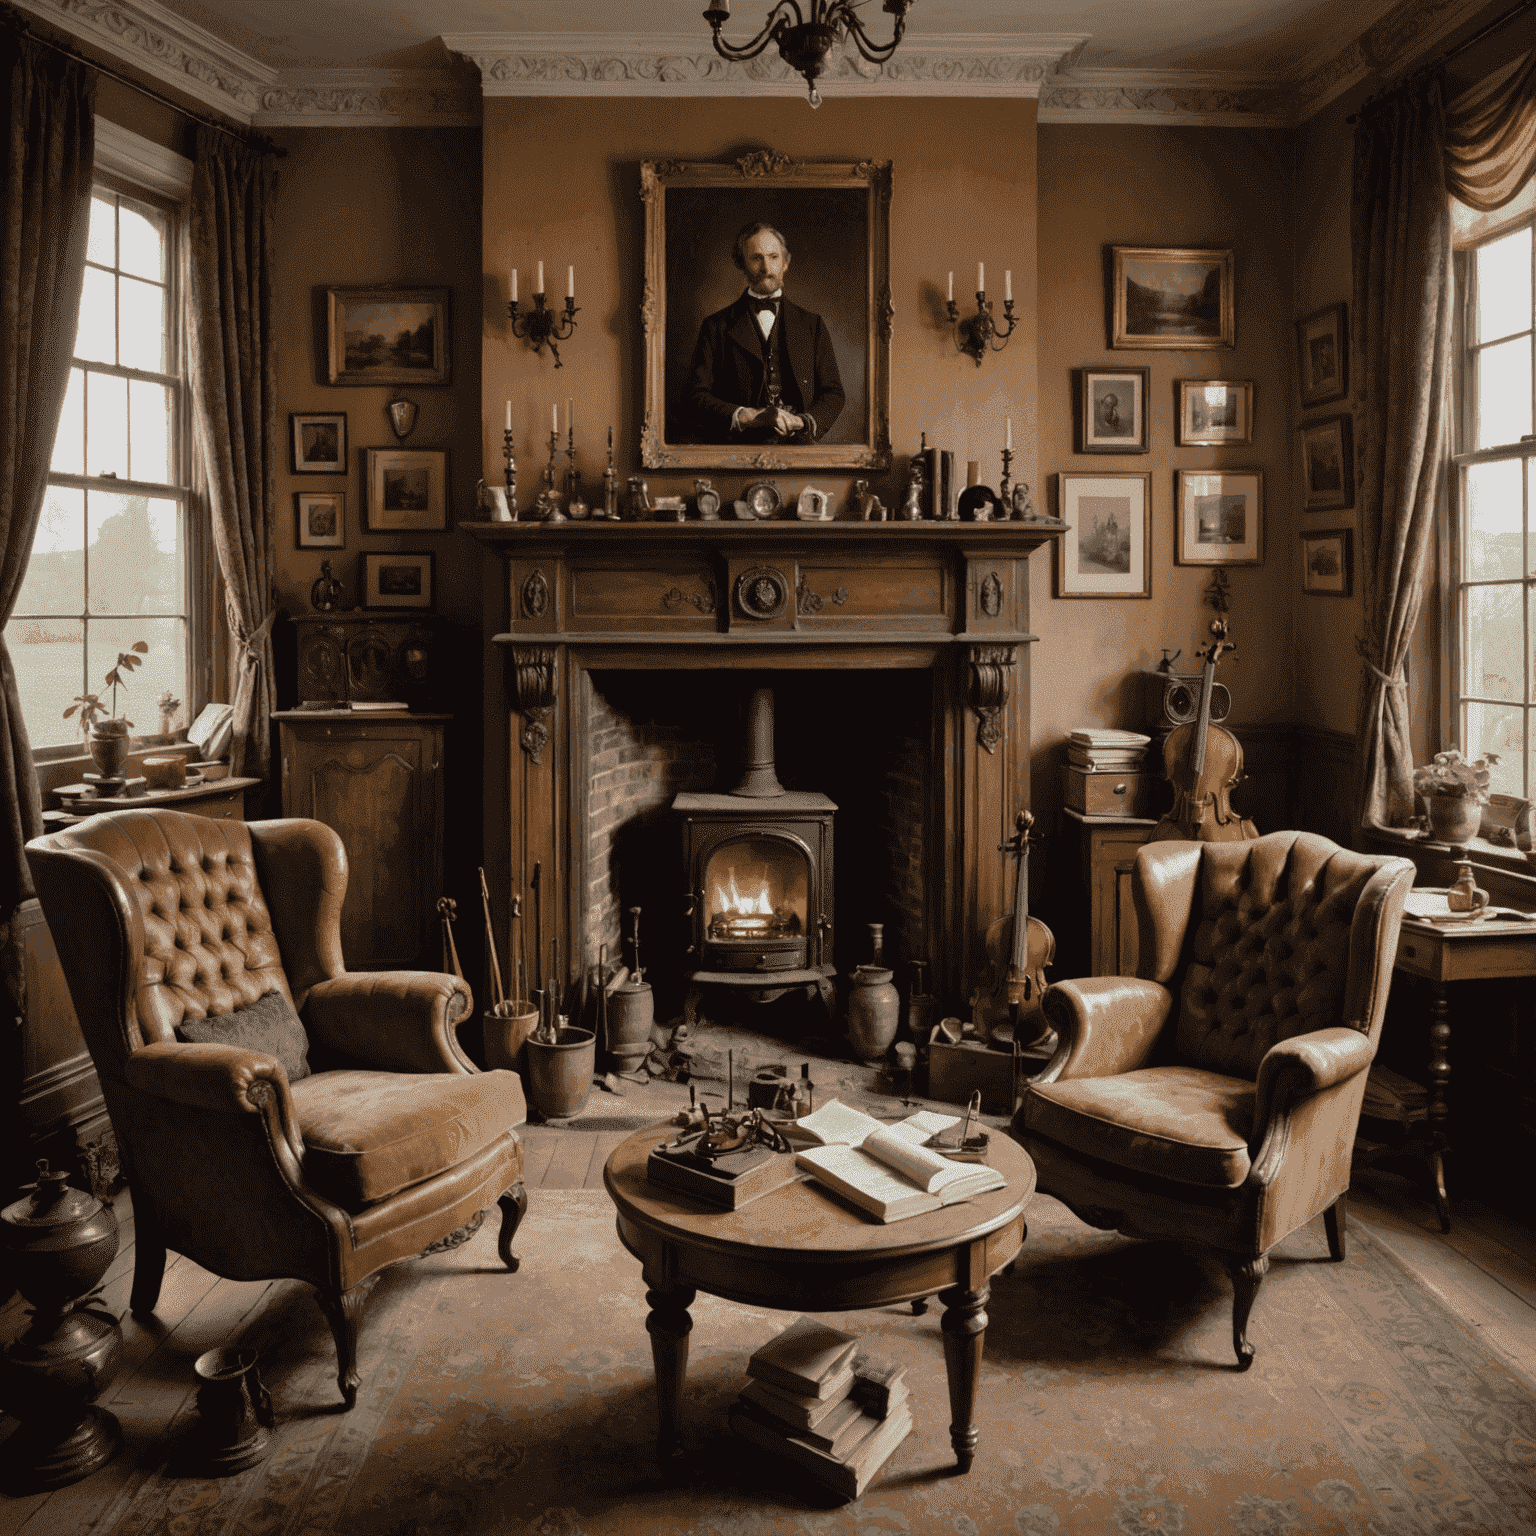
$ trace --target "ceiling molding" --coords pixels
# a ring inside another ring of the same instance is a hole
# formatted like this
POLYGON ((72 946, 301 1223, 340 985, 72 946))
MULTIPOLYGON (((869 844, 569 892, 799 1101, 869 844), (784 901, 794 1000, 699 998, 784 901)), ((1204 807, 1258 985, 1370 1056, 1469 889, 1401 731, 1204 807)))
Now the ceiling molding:
MULTIPOLYGON (((466 56, 480 69, 484 96, 805 96, 806 82, 771 51, 742 64, 722 59, 698 32, 678 36, 591 34, 445 34, 441 40, 450 51, 466 56)), ((838 57, 823 78, 827 95, 855 96, 1037 97, 1046 78, 1065 61, 1081 53, 1087 34, 1052 34, 911 36, 885 66, 869 64, 851 49, 838 57)))
POLYGON ((481 93, 472 80, 467 84, 442 70, 395 70, 375 68, 293 69, 280 69, 277 82, 262 93, 260 109, 252 116, 253 125, 263 127, 300 126, 477 126, 482 120, 481 93))
POLYGON ((1271 76, 1240 76, 1207 71, 1137 71, 1106 69, 1084 69, 1054 76, 1040 93, 1039 122, 1050 123, 1286 127, 1294 120, 1281 81, 1271 76))

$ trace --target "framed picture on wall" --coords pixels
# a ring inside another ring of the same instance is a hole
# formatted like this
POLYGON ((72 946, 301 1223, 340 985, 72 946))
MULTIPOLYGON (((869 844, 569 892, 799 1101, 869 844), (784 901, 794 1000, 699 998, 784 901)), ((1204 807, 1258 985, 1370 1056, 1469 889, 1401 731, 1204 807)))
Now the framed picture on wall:
POLYGON ((1345 398, 1348 388, 1348 347, 1347 306, 1342 302, 1321 310, 1297 323, 1299 354, 1300 403, 1304 409, 1345 398))
POLYGON ((1057 545, 1054 595, 1058 597, 1145 598, 1151 595, 1149 551, 1151 519, 1151 474, 1123 473, 1089 474, 1058 474, 1058 511, 1069 527, 1057 545))
POLYGON ((1234 271, 1232 250, 1113 246, 1112 251, 1112 348, 1119 349, 1195 350, 1233 347, 1235 338, 1234 271))
POLYGON ((290 440, 293 473, 328 474, 345 474, 348 470, 347 413, 290 413, 290 440))
POLYGON ((1303 424, 1298 430, 1302 456, 1303 510, 1309 512, 1352 508, 1354 501, 1354 470, 1352 452, 1352 417, 1346 413, 1303 424))
POLYGON ((644 161, 641 165, 641 193, 645 208, 645 398, 640 460, 646 468, 739 470, 885 470, 892 463, 889 433, 892 314, 889 241, 891 163, 799 161, 767 149, 723 162, 644 161), (778 285, 781 297, 763 308, 755 303, 778 285), (764 344, 779 348, 772 377, 764 344))
POLYGON ((1148 424, 1149 368, 1129 368, 1102 370, 1080 369, 1076 416, 1078 429, 1077 452, 1129 454, 1148 452, 1148 424))
POLYGON ((416 384, 446 384, 450 382, 449 325, 450 290, 446 287, 412 288, 371 288, 335 287, 327 289, 328 344, 327 369, 329 383, 339 385, 416 384))
POLYGON ((432 609, 434 601, 434 555, 430 552, 384 552, 366 551, 363 555, 363 606, 367 608, 402 609, 432 609))
POLYGON ((1352 596, 1352 529, 1337 529, 1302 533, 1303 567, 1302 589, 1305 594, 1347 597, 1352 596))
POLYGON ((366 450, 365 469, 366 493, 364 531, 371 533, 411 531, 444 531, 447 526, 447 450, 370 449, 366 450))
POLYGON ((345 548, 345 491, 295 492, 297 523, 297 548, 345 548))
POLYGON ((1183 565, 1257 565, 1263 562, 1263 476, 1260 470, 1208 472, 1179 470, 1175 472, 1176 563, 1183 565))
POLYGON ((1178 394, 1178 441, 1181 446, 1251 445, 1253 429, 1253 381, 1181 379, 1176 381, 1178 394))

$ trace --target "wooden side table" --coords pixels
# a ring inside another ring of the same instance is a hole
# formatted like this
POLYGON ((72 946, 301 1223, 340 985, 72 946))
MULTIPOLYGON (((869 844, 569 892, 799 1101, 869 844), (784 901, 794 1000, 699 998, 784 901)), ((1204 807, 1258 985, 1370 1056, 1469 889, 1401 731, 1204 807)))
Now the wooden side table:
POLYGON ((1154 818, 1086 814, 1065 806, 1062 813, 1079 829, 1082 885, 1088 896, 1090 932, 1090 976, 1134 975, 1137 961, 1137 923, 1131 896, 1131 875, 1137 850, 1147 842, 1158 821, 1154 818))

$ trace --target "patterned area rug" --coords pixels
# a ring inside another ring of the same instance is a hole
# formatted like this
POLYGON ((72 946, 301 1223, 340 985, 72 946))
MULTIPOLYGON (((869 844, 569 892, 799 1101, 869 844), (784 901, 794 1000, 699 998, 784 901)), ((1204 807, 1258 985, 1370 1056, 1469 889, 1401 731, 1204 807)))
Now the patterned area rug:
POLYGON ((528 1536, 819 1536, 1106 1532, 1128 1536, 1334 1532, 1376 1536, 1455 1531, 1526 1533, 1536 1527, 1536 1395, 1364 1233, 1352 1233, 1347 1263, 1328 1264, 1321 1229, 1300 1233, 1279 1254, 1254 1313, 1255 1367, 1243 1376, 1231 1369, 1228 1286, 1221 1269, 1173 1245, 1137 1244, 1090 1231, 1043 1196, 1031 1208, 1031 1235, 1017 1270, 993 1284, 981 1394, 979 1455, 969 1476, 953 1476, 938 1306, 917 1318, 905 1307, 828 1316, 908 1368, 917 1427, 861 1500, 840 1506, 725 1430, 725 1407, 742 1385, 745 1357, 789 1319, 702 1296, 695 1303, 685 1422, 688 1452, 669 1483, 652 1461, 653 1383, 639 1265, 619 1246, 605 1193, 536 1191, 518 1244, 523 1269, 510 1276, 497 1264, 491 1223, 466 1246, 388 1273, 363 1317, 360 1403, 348 1416, 335 1413, 334 1358, 313 1302, 302 1289, 282 1290, 246 1336, 260 1348, 279 1416, 271 1457, 250 1471, 217 1482, 173 1475, 181 1418, 94 1530, 182 1535, 524 1533, 528 1536))

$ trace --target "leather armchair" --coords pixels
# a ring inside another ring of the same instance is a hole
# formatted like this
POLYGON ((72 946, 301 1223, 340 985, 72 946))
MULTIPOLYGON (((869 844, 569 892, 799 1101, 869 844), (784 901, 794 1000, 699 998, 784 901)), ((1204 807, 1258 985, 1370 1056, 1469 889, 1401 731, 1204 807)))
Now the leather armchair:
POLYGON ((1014 1133, 1036 1160, 1039 1186, 1092 1225, 1132 1236, 1189 1239, 1224 1254, 1234 1282, 1233 1341, 1240 1370, 1253 1362, 1247 1323, 1274 1244, 1322 1212, 1332 1259, 1343 1260, 1351 1151, 1370 1066, 1380 1035, 1404 903, 1415 869, 1405 858, 1357 855, 1313 833, 1280 832, 1242 843, 1159 842, 1139 849, 1132 880, 1139 944, 1137 976, 1066 980, 1047 989, 1042 1006, 1060 1041, 1046 1069, 1029 1084, 1014 1118, 1014 1133))
POLYGON ((313 1284, 338 1348, 338 1383, 348 1408, 356 1404, 356 1328, 370 1281, 388 1265, 466 1240, 492 1204, 501 1206, 500 1257, 515 1271, 511 1242, 527 1204, 518 1126, 526 1117, 520 1081, 514 1072, 479 1072, 457 1044, 456 1025, 471 1012, 470 991, 460 978, 426 972, 346 972, 338 933, 348 868, 341 840, 322 823, 292 819, 243 824, 150 808, 102 814, 27 844, 30 865, 105 1098, 134 1203, 137 1253, 130 1309, 149 1314, 158 1300, 168 1246, 222 1277, 244 1280, 292 1277, 313 1284), (294 1005, 307 1036, 311 1074, 292 1082, 275 1055, 226 1043, 192 1043, 178 1037, 178 1025, 232 1014, 275 991, 294 1005))

